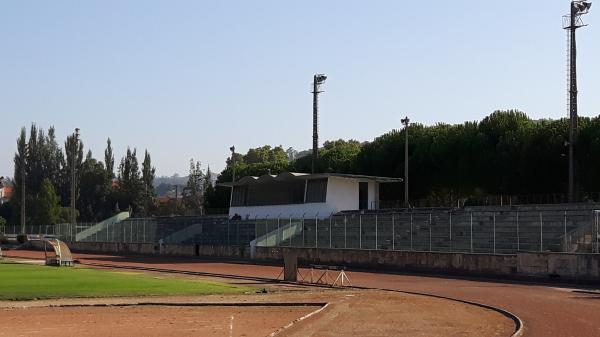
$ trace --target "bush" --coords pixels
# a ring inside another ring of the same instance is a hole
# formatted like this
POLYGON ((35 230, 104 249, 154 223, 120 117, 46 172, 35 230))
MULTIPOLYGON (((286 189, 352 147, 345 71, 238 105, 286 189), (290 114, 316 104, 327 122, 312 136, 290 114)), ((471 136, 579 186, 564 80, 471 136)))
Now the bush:
POLYGON ((21 234, 17 235, 17 242, 20 244, 26 243, 28 240, 27 235, 25 234, 21 234))
POLYGON ((0 234, 0 244, 8 244, 9 242, 8 238, 2 234, 0 234))

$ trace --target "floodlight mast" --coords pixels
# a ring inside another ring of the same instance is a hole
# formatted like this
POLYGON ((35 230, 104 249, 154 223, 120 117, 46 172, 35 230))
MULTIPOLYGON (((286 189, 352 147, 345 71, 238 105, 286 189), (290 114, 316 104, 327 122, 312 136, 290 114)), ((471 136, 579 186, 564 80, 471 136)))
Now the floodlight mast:
POLYGON ((312 173, 315 173, 315 163, 318 158, 318 97, 319 93, 322 93, 321 86, 327 78, 327 76, 323 74, 315 74, 313 80, 313 92, 312 90, 313 98, 313 140, 312 163, 312 173))
POLYGON ((575 0, 571 2, 570 10, 570 14, 563 16, 563 29, 568 30, 569 52, 568 58, 569 62, 569 116, 570 120, 569 131, 569 165, 568 188, 568 202, 577 202, 577 197, 575 191, 576 180, 575 179, 575 163, 574 158, 575 146, 577 141, 578 131, 578 106, 577 95, 578 91, 577 87, 576 42, 576 29, 585 26, 581 18, 581 15, 587 14, 591 6, 591 2, 583 0, 575 0))

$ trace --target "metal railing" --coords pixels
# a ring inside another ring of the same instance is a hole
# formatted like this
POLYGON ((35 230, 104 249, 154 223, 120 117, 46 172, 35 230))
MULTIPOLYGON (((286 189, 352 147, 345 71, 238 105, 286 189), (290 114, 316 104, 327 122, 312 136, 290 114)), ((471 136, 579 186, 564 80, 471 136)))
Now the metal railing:
MULTIPOLYGON (((332 215, 326 218, 313 217, 293 218, 280 216, 261 219, 231 220, 224 217, 201 217, 185 222, 155 218, 132 218, 97 229, 93 223, 63 224, 52 226, 26 226, 27 234, 53 235, 65 241, 96 242, 153 243, 161 242, 175 244, 231 245, 249 245, 254 239, 257 246, 272 247, 390 250, 508 254, 519 251, 600 253, 600 210, 566 210, 521 211, 515 210, 490 211, 440 210, 410 210, 392 213, 353 213, 332 215)), ((0 232, 6 234, 20 234, 20 226, 0 226, 0 232)))
POLYGON ((267 237, 267 240, 257 241, 257 246, 273 247, 277 246, 309 248, 392 250, 507 254, 519 251, 600 253, 599 234, 600 212, 583 210, 557 210, 553 211, 450 211, 358 214, 333 215, 325 219, 318 218, 255 220, 257 237, 267 237), (292 236, 278 233, 286 230, 294 223, 302 223, 299 233, 292 236))

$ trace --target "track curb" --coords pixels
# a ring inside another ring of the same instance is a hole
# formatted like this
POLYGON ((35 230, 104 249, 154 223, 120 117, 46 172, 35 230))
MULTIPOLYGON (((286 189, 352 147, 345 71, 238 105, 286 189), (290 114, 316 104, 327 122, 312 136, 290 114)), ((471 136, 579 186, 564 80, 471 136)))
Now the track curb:
POLYGON ((508 337, 520 337, 523 335, 525 326, 523 322, 520 317, 513 313, 505 309, 498 307, 473 301, 433 294, 407 291, 379 288, 364 287, 356 286, 351 287, 352 288, 364 290, 376 290, 385 291, 408 294, 413 295, 423 296, 442 299, 454 301, 462 303, 476 306, 494 311, 495 311, 510 319, 514 322, 515 326, 515 331, 508 337))
POLYGON ((329 303, 326 303, 325 305, 318 309, 308 314, 296 319, 284 326, 275 331, 268 335, 266 336, 268 337, 272 337, 276 336, 295 325, 296 324, 317 314, 321 312, 326 309, 329 305, 329 303))

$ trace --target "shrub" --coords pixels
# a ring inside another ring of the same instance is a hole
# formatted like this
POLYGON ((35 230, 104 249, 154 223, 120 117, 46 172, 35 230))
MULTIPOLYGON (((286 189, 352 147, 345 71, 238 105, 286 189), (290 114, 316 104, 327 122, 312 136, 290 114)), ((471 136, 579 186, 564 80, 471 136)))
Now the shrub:
POLYGON ((8 244, 9 242, 8 238, 2 234, 0 234, 0 244, 8 244))
POLYGON ((22 244, 28 241, 27 235, 25 234, 21 234, 17 235, 17 242, 20 244, 22 244))

